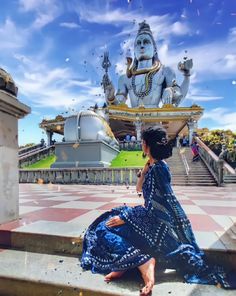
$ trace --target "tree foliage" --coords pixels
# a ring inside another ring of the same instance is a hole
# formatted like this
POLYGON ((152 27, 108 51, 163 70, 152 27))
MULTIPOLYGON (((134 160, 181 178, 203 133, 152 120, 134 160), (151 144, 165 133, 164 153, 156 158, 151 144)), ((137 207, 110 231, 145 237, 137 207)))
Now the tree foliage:
POLYGON ((227 153, 227 157, 226 162, 227 160, 230 164, 232 162, 236 162, 236 132, 234 132, 230 130, 222 130, 220 129, 210 130, 207 128, 202 128, 197 130, 197 134, 201 139, 212 151, 218 155, 219 155, 224 147, 227 148, 228 152, 227 153))

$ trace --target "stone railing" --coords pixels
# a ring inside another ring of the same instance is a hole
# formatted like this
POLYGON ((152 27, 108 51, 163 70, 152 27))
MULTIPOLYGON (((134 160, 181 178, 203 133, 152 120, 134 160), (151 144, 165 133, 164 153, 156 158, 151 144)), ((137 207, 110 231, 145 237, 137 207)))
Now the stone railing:
POLYGON ((190 168, 187 161, 186 156, 182 153, 180 151, 180 147, 178 150, 183 164, 185 169, 186 175, 187 177, 189 174, 190 168))
POLYGON ((199 146, 199 153, 201 157, 216 180, 217 180, 218 186, 221 186, 224 182, 224 176, 229 175, 235 175, 235 170, 227 163, 223 160, 221 159, 207 146, 197 137, 194 138, 197 142, 199 146))
POLYGON ((21 169, 19 171, 19 183, 44 183, 67 184, 126 184, 130 184, 135 185, 137 181, 137 173, 140 168, 64 168, 60 169, 33 169, 29 170, 21 169))
POLYGON ((119 149, 122 150, 138 151, 141 151, 142 149, 141 141, 130 141, 128 142, 124 141, 120 141, 119 144, 119 149))
POLYGON ((22 168, 22 167, 30 165, 50 155, 54 154, 55 150, 55 146, 51 146, 47 147, 42 147, 31 152, 19 156, 19 167, 22 168))
POLYGON ((40 149, 42 146, 41 142, 40 144, 38 144, 26 147, 19 149, 18 154, 19 156, 23 156, 23 154, 29 153, 31 151, 35 151, 33 150, 40 149))

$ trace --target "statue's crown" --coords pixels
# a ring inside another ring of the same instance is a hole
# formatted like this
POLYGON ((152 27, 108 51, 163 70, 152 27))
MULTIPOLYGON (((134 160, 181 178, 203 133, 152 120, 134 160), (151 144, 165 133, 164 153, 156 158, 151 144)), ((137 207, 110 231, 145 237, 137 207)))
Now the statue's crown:
POLYGON ((140 23, 139 24, 139 28, 138 32, 137 36, 138 35, 146 33, 152 35, 152 32, 150 28, 149 24, 148 24, 144 21, 140 23))

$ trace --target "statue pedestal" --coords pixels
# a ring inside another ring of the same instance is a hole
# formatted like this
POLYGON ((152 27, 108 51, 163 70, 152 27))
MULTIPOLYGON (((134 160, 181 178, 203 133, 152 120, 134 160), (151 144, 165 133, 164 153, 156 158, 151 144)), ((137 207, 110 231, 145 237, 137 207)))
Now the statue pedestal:
POLYGON ((0 90, 0 224, 6 222, 19 218, 19 192, 18 169, 18 119, 23 117, 30 112, 30 108, 27 106, 21 103, 12 95, 4 91, 0 90))
POLYGON ((113 157, 114 159, 119 152, 120 151, 102 141, 82 141, 79 143, 69 142, 55 143, 55 153, 57 158, 56 163, 52 164, 51 168, 63 168, 84 167, 109 167, 113 157))

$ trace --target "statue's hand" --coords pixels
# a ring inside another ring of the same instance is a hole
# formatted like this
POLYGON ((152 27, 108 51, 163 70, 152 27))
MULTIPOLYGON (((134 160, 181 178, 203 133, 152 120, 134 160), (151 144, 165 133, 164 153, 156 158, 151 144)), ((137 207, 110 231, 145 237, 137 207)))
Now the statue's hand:
POLYGON ((114 99, 115 97, 115 90, 113 85, 112 84, 108 84, 107 86, 106 84, 105 91, 105 96, 107 101, 111 103, 114 99))
POLYGON ((184 73, 182 74, 189 76, 190 74, 190 70, 191 70, 193 66, 193 62, 192 59, 187 59, 182 62, 179 62, 178 65, 178 69, 182 72, 184 73))
POLYGON ((172 87, 166 87, 164 91, 162 97, 163 104, 170 104, 172 103, 173 93, 172 87))
POLYGON ((164 90, 162 98, 163 104, 172 104, 176 106, 178 106, 183 96, 182 95, 180 87, 176 85, 175 85, 171 87, 168 87, 164 90))

